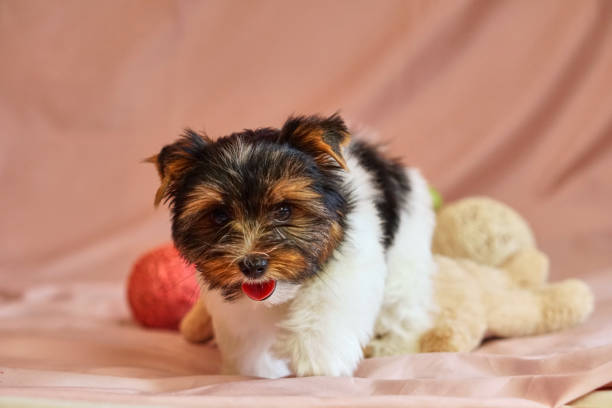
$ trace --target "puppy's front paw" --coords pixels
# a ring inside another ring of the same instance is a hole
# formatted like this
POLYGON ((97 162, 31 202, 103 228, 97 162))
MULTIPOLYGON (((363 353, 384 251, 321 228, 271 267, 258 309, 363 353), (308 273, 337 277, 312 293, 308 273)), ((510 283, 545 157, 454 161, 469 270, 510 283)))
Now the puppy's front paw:
POLYGON ((179 327, 181 333, 189 342, 201 342, 206 341, 213 337, 212 320, 203 302, 200 298, 193 307, 182 320, 179 327))
POLYGON ((297 376, 351 376, 362 357, 362 350, 357 339, 327 337, 322 334, 307 330, 299 333, 285 332, 280 335, 272 350, 276 356, 287 361, 292 372, 297 376))

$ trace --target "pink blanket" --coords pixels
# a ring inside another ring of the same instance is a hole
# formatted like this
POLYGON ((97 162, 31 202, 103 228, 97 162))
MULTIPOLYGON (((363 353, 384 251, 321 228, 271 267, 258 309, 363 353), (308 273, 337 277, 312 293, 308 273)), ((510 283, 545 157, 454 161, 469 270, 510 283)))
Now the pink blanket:
POLYGON ((0 361, 0 398, 19 397, 193 406, 344 406, 545 407, 562 405, 612 381, 612 91, 612 3, 605 1, 557 2, 467 1, 201 2, 147 1, 61 2, 10 0, 0 3, 0 361), (492 341, 474 353, 414 355, 364 361, 354 378, 293 378, 271 380, 218 376, 219 357, 214 345, 188 345, 176 333, 142 330, 131 321, 124 298, 124 283, 131 263, 142 251, 169 239, 168 213, 151 208, 157 180, 153 167, 139 162, 176 137, 184 125, 205 130, 213 137, 245 127, 277 125, 290 113, 332 112, 339 109, 351 122, 377 130, 390 151, 420 168, 448 200, 471 194, 491 195, 517 208, 532 224, 542 249, 552 257, 552 280, 573 276, 585 279, 596 292, 596 313, 587 323, 565 332, 530 338, 492 341))
MULTIPOLYGON (((475 353, 422 354, 390 358, 365 360, 352 378, 292 378, 273 380, 217 375, 220 359, 215 345, 193 345, 183 341, 176 332, 146 331, 132 323, 125 305, 121 285, 66 284, 42 286, 27 291, 21 299, 3 305, 0 311, 2 326, 0 333, 0 360, 5 367, 0 375, 0 395, 148 404, 160 403, 184 406, 256 406, 269 407, 306 406, 404 406, 540 407, 555 406, 572 400, 612 381, 612 328, 609 317, 612 313, 612 290, 598 290, 597 313, 588 323, 560 334, 490 342, 475 353)), ((596 288, 602 288, 601 273, 588 280, 596 288)))

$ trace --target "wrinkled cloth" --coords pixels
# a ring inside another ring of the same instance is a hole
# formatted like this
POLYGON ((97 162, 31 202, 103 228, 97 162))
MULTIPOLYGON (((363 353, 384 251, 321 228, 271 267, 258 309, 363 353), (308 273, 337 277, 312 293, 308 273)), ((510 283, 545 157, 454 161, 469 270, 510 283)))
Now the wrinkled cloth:
POLYGON ((585 324, 563 332, 529 338, 498 340, 486 343, 475 353, 429 353, 363 360, 353 377, 329 377, 287 378, 275 380, 219 375, 220 356, 214 342, 196 345, 188 343, 176 332, 142 329, 131 321, 121 285, 79 284, 41 287, 27 291, 25 297, 0 306, 0 359, 3 367, 0 376, 0 395, 112 402, 150 404, 160 403, 181 406, 289 406, 361 406, 365 407, 394 406, 434 407, 438 406, 529 407, 558 406, 612 382, 612 323, 612 290, 601 285, 600 278, 605 271, 586 280, 595 288, 598 300, 596 314, 585 324))
POLYGON ((558 2, 474 1, 344 1, 322 2, 266 1, 68 1, 60 2, 6 0, 0 3, 0 354, 0 396, 195 406, 354 406, 537 407, 561 405, 612 381, 612 186, 612 3, 605 1, 558 2), (153 165, 141 163, 189 126, 217 137, 246 127, 279 126, 290 113, 331 113, 337 110, 355 127, 375 130, 371 139, 408 164, 419 167, 448 201, 467 195, 488 195, 508 203, 528 219, 543 250, 551 256, 551 280, 575 276, 586 280, 596 292, 596 313, 587 323, 568 331, 530 338, 490 341, 475 353, 414 355, 364 361, 353 378, 296 378, 266 380, 218 375, 219 357, 214 344, 189 345, 173 332, 147 331, 133 324, 124 299, 124 285, 131 263, 144 251, 169 239, 168 211, 151 206, 158 181, 153 165))

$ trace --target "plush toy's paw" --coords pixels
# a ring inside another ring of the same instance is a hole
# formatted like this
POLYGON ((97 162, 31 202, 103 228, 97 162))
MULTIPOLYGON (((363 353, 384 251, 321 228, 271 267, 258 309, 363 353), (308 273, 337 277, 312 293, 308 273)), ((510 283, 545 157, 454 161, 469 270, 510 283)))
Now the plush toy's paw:
POLYGON ((526 248, 519 251, 508 259, 500 268, 506 271, 511 279, 517 284, 522 287, 535 287, 543 285, 548 278, 549 264, 548 257, 536 248, 526 248))
POLYGON ((547 288, 543 288, 541 292, 542 314, 541 332, 546 332, 564 329, 580 323, 586 319, 592 311, 594 306, 594 301, 592 293, 589 287, 582 281, 575 279, 571 279, 554 284, 547 288))
POLYGON ((445 325, 432 328, 421 336, 420 341, 420 352, 465 352, 470 351, 477 347, 481 341, 481 337, 476 337, 470 336, 468 331, 455 327, 445 325))
POLYGON ((190 342, 201 342, 206 341, 213 337, 212 321, 202 300, 198 300, 194 306, 182 320, 179 328, 182 335, 190 342))
POLYGON ((416 353, 420 351, 419 348, 418 336, 414 336, 411 338, 404 338, 391 334, 387 334, 383 335, 378 335, 374 337, 364 349, 364 358, 382 357, 416 353))
POLYGON ((305 331, 298 333, 285 333, 279 336, 277 343, 273 346, 272 351, 277 357, 287 361, 292 372, 297 376, 351 376, 362 357, 361 347, 357 341, 350 341, 350 339, 334 339, 319 333, 305 331))

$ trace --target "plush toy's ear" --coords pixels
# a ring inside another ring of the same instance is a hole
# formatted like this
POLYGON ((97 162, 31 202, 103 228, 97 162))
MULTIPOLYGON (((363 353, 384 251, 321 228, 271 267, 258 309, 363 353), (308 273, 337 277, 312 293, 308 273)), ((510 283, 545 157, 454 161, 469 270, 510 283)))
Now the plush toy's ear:
POLYGON ((346 145, 350 140, 350 134, 342 118, 338 114, 334 114, 326 118, 318 116, 307 116, 291 117, 286 121, 281 130, 281 139, 287 142, 298 149, 312 156, 319 165, 324 166, 329 166, 330 158, 347 171, 347 166, 342 154, 342 147, 346 145))
POLYGON ((145 160, 146 162, 155 163, 161 182, 160 186, 156 193, 154 203, 156 207, 162 200, 166 200, 174 195, 177 183, 194 165, 203 150, 208 144, 212 142, 206 135, 199 134, 190 129, 186 129, 184 134, 174 143, 163 147, 159 153, 145 160))

